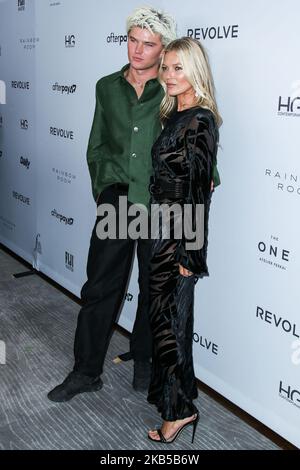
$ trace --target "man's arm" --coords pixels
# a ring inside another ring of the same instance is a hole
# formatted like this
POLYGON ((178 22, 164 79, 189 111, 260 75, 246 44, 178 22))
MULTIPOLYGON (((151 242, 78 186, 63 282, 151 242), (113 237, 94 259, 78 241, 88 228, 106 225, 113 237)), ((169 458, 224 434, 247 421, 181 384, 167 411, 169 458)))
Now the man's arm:
POLYGON ((100 162, 102 155, 102 148, 105 143, 107 139, 107 133, 105 123, 104 111, 101 103, 100 96, 100 85, 99 80, 96 85, 96 102, 94 116, 88 144, 87 153, 87 161, 91 180, 93 196, 96 202, 98 196, 96 187, 96 183, 98 178, 98 174, 100 169, 100 162))

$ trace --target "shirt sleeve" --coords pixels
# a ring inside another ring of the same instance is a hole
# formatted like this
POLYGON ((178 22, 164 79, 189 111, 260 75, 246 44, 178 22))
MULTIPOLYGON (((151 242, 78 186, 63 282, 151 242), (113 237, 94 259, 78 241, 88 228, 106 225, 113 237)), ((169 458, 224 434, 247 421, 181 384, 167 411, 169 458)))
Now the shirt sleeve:
POLYGON ((208 275, 206 260, 207 250, 208 222, 209 209, 211 198, 211 181, 213 177, 213 170, 215 166, 218 141, 218 130, 212 112, 207 114, 194 116, 185 135, 185 141, 189 171, 189 192, 185 202, 188 206, 185 207, 184 214, 184 228, 182 242, 179 249, 178 260, 181 265, 197 275, 208 275), (191 240, 191 234, 196 234, 195 238, 191 240))
POLYGON ((98 81, 96 85, 96 102, 94 115, 88 143, 87 154, 87 160, 91 181, 92 186, 93 196, 96 202, 97 196, 96 183, 101 166, 102 152, 102 148, 106 142, 107 136, 104 112, 101 102, 100 93, 101 81, 98 81))

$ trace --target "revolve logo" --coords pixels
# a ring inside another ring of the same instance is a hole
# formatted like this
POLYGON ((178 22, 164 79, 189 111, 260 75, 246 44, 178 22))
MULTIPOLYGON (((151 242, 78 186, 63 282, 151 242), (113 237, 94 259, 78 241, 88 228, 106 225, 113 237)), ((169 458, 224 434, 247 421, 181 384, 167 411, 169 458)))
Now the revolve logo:
POLYGON ((200 346, 205 350, 215 355, 218 355, 218 345, 212 341, 203 336, 198 334, 199 333, 194 332, 193 337, 194 342, 198 344, 200 346))
POLYGON ((29 90, 30 88, 30 82, 28 81, 11 81, 11 84, 12 88, 18 89, 29 90))
POLYGON ((282 316, 272 312, 257 305, 256 312, 256 318, 260 319, 276 328, 280 329, 282 332, 287 333, 297 338, 300 338, 298 329, 296 324, 283 317, 282 316))
POLYGON ((195 28, 191 28, 187 29, 187 36, 198 40, 215 39, 221 40, 222 39, 234 39, 238 38, 239 29, 239 25, 235 25, 203 27, 195 28))
POLYGON ((73 140, 74 140, 74 133, 72 130, 68 130, 60 128, 52 127, 50 125, 50 135, 52 135, 66 139, 73 140))

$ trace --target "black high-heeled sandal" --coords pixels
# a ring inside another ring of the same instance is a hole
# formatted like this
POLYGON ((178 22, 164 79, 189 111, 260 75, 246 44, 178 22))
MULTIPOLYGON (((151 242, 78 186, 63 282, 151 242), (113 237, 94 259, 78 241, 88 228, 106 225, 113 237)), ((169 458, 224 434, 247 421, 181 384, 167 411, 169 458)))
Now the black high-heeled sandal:
POLYGON ((196 413, 196 417, 192 420, 186 423, 179 428, 175 433, 175 434, 168 439, 166 439, 161 430, 161 428, 156 429, 157 432, 160 438, 159 440, 155 439, 153 439, 148 433, 148 437, 151 441, 160 443, 169 444, 174 442, 181 433, 185 427, 189 426, 193 426, 192 441, 193 444, 195 434, 199 419, 200 419, 199 414, 200 413, 196 413))

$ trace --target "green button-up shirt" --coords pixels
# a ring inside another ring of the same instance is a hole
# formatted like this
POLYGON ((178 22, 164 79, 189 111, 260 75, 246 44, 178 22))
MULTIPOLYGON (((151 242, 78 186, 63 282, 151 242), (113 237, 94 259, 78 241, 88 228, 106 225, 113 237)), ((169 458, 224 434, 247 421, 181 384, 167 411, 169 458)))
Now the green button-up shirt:
MULTIPOLYGON (((87 158, 92 184, 93 195, 95 200, 105 187, 115 183, 125 183, 129 184, 128 199, 133 203, 139 203, 147 205, 149 201, 149 182, 152 171, 151 150, 153 144, 161 132, 162 128, 159 117, 159 108, 164 92, 157 79, 148 80, 145 84, 144 90, 139 100, 134 89, 124 77, 124 72, 130 65, 126 65, 119 71, 100 79, 96 85, 96 104, 93 122, 88 145, 87 158)), ((217 169, 215 168, 214 180, 215 186, 220 183, 217 169)))

